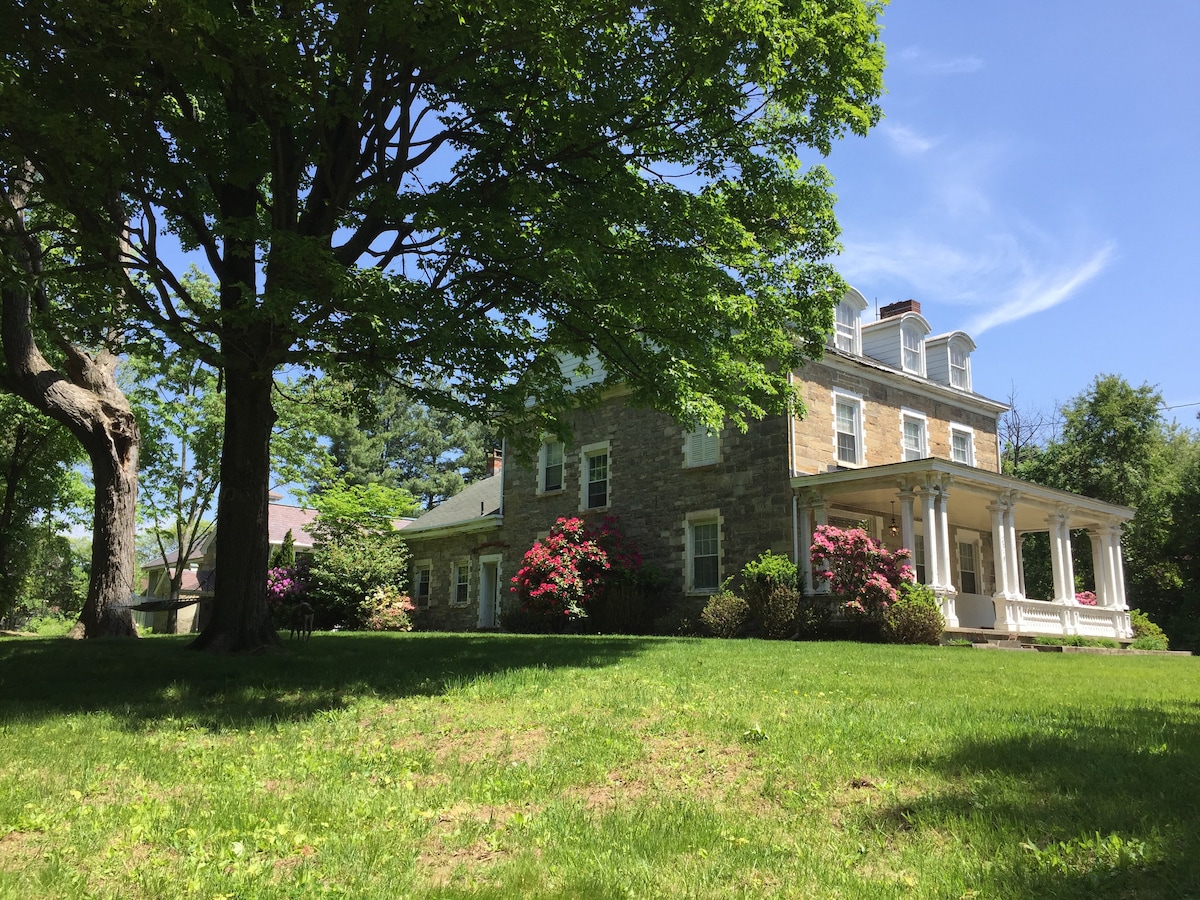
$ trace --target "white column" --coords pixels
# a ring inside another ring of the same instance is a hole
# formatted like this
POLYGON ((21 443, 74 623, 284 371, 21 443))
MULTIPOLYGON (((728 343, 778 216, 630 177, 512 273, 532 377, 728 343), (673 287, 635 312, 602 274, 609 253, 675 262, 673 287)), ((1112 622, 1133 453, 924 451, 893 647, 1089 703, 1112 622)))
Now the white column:
POLYGON ((936 512, 936 492, 932 486, 926 485, 920 492, 923 509, 925 564, 926 572, 926 584, 936 589, 941 588, 939 556, 939 521, 936 512))
MULTIPOLYGON (((901 538, 903 546, 910 554, 915 554, 914 493, 910 487, 904 487, 897 493, 901 504, 901 538)), ((910 556, 910 563, 915 567, 915 556, 910 556)))
POLYGON ((1005 506, 998 500, 986 506, 991 516, 993 551, 993 562, 995 582, 994 598, 1008 600, 1011 596, 1009 582, 1010 570, 1008 558, 1008 536, 1005 518, 1005 506))
POLYGON ((1100 529, 1089 529, 1088 534, 1091 546, 1094 578, 1094 585, 1098 607, 1107 608, 1111 606, 1110 581, 1111 564, 1109 543, 1105 528, 1100 529))
MULTIPOLYGON (((818 495, 811 500, 811 504, 814 532, 816 527, 827 525, 827 510, 824 497, 818 495)), ((829 593, 830 589, 829 581, 825 579, 815 580, 814 589, 815 593, 829 593)))
MULTIPOLYGON (((1053 601, 1058 602, 1066 602, 1068 594, 1067 570, 1064 555, 1065 548, 1063 538, 1062 519, 1061 515, 1056 513, 1047 518, 1047 522, 1050 545, 1053 576, 1054 594, 1053 601)), ((1069 595, 1073 598, 1073 589, 1069 595)))
POLYGON ((1016 536, 1016 560, 1018 568, 1018 586, 1021 599, 1027 599, 1027 594, 1023 553, 1023 545, 1026 537, 1023 533, 1016 536))
POLYGON ((813 532, 811 511, 807 499, 799 505, 798 514, 798 530, 800 543, 799 562, 803 574, 805 594, 811 595, 814 590, 814 584, 812 576, 812 557, 811 553, 813 532))
POLYGON ((1007 544, 1008 582, 1012 597, 1016 599, 1024 599, 1025 595, 1023 564, 1020 545, 1023 540, 1018 538, 1015 523, 1015 509, 1017 494, 1011 491, 1004 505, 1004 520, 1007 544))
POLYGON ((1123 567, 1123 553, 1121 541, 1121 531, 1120 526, 1114 526, 1112 541, 1115 566, 1115 574, 1114 574, 1116 605, 1118 609, 1125 610, 1129 608, 1125 592, 1125 579, 1123 567))
POLYGON ((1069 601, 1074 602, 1076 593, 1073 564, 1073 558, 1071 538, 1071 532, 1068 515, 1064 512, 1061 517, 1061 527, 1064 552, 1063 556, 1064 568, 1067 590, 1066 597, 1069 601))
POLYGON ((948 491, 944 486, 938 489, 937 500, 939 523, 939 537, 940 541, 939 558, 942 568, 943 575, 941 582, 943 589, 951 593, 955 593, 954 580, 952 572, 952 560, 950 549, 948 514, 948 491))

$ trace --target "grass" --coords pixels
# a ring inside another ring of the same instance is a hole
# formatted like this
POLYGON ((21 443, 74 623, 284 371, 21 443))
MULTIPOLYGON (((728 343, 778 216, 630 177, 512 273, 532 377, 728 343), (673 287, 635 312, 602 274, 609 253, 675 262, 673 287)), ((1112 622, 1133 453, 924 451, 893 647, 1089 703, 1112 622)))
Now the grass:
POLYGON ((222 659, 184 652, 185 638, 159 637, 122 644, 24 638, 0 639, 0 897, 226 898, 375 897, 1187 897, 1200 895, 1200 661, 1180 658, 968 652, 943 648, 623 638, 326 634, 258 658, 222 659))

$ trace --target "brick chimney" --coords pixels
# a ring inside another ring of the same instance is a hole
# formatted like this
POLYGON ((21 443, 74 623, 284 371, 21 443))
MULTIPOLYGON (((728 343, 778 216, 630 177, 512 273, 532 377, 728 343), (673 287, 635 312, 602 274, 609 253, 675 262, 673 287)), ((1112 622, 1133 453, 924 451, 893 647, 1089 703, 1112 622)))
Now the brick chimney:
POLYGON ((920 302, 910 299, 896 302, 880 308, 879 316, 880 320, 896 317, 908 312, 920 314, 920 302))
POLYGON ((494 448, 488 451, 485 464, 485 477, 490 477, 498 474, 501 468, 503 455, 501 449, 494 448))

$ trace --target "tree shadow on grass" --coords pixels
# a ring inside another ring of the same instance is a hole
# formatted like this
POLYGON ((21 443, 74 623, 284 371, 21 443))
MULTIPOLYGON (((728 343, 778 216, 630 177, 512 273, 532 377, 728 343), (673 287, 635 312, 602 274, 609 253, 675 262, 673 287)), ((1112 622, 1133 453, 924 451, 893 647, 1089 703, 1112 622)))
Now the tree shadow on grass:
POLYGON ((188 637, 158 637, 135 641, 78 641, 22 638, 0 640, 0 722, 35 719, 65 713, 107 713, 123 719, 134 730, 170 718, 191 726, 215 730, 305 719, 322 712, 344 708, 360 695, 394 698, 438 694, 504 672, 598 668, 641 653, 649 641, 645 638, 466 634, 317 634, 307 643, 285 641, 281 649, 251 657, 223 657, 185 651, 188 637))
POLYGON ((984 835, 997 846, 972 848, 990 859, 973 887, 983 896, 1026 897, 1112 897, 1133 898, 1200 897, 1200 702, 1163 702, 1143 706, 1067 712, 1047 729, 1045 720, 1031 724, 1028 733, 1005 740, 967 740, 947 756, 914 760, 919 767, 937 771, 957 787, 913 802, 894 805, 877 814, 878 827, 894 832, 933 829, 943 835, 984 835))

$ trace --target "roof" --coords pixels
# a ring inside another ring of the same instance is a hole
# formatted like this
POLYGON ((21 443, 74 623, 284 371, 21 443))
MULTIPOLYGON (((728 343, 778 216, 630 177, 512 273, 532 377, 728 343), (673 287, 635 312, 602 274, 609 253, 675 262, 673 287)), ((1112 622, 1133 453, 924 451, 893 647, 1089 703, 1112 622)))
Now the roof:
POLYGON ((269 543, 281 545, 288 530, 292 530, 294 543, 297 547, 310 548, 314 545, 314 540, 308 528, 317 517, 317 511, 313 509, 270 502, 268 509, 269 543))
POLYGON ((501 475, 493 475, 469 485, 459 493, 433 508, 409 524, 404 530, 405 537, 415 536, 419 533, 437 529, 466 528, 497 523, 500 515, 502 480, 501 475))

